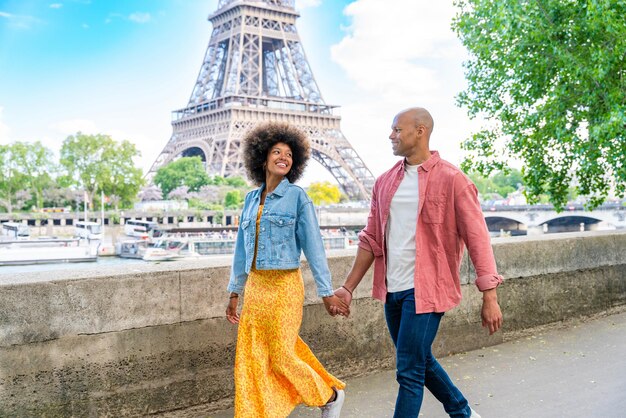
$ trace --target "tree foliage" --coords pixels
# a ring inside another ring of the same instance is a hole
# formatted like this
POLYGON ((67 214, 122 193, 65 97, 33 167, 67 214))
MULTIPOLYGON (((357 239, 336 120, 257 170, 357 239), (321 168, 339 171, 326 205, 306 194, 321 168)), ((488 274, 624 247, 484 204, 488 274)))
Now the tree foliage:
POLYGON ((125 140, 119 143, 114 143, 113 147, 107 150, 104 158, 107 162, 103 176, 102 190, 106 196, 109 196, 110 201, 116 210, 121 206, 124 207, 131 207, 137 197, 138 193, 145 182, 141 169, 134 165, 133 158, 140 156, 140 152, 135 145, 125 140))
POLYGON ((86 135, 79 132, 75 135, 69 136, 63 143, 60 154, 60 163, 65 172, 61 179, 63 183, 81 188, 87 191, 89 204, 94 208, 94 198, 102 192, 117 196, 128 205, 133 201, 143 182, 141 169, 137 168, 132 159, 140 155, 134 144, 127 141, 118 143, 109 136, 101 134, 86 135))
POLYGON ((238 208, 243 204, 244 197, 239 189, 235 189, 227 192, 224 199, 224 206, 229 209, 238 208))
POLYGON ((187 186, 190 191, 197 191, 203 186, 210 184, 211 180, 206 172, 203 164, 201 158, 197 157, 182 157, 158 169, 153 181, 162 189, 163 194, 167 196, 169 192, 181 186, 187 186))
POLYGON ((13 157, 11 145, 0 145, 0 206, 10 213, 12 212, 15 201, 15 194, 24 187, 27 182, 20 170, 13 157))
POLYGON ((43 190, 53 185, 52 174, 56 171, 52 151, 43 146, 40 141, 31 144, 24 142, 16 142, 11 145, 12 151, 12 157, 23 175, 28 186, 28 189, 34 198, 34 206, 38 209, 42 209, 44 202, 43 190))
POLYGON ((470 116, 484 116, 487 121, 486 127, 465 141, 462 147, 471 152, 463 164, 464 169, 473 168, 486 175, 495 170, 501 170, 510 158, 521 159, 527 196, 531 204, 544 192, 558 210, 566 203, 569 185, 575 184, 578 194, 588 197, 588 208, 593 208, 602 203, 613 190, 620 198, 625 195, 626 182, 626 1, 622 0, 501 0, 455 0, 459 11, 452 26, 470 53, 470 60, 465 63, 468 86, 458 97, 459 104, 467 108, 470 116))
POLYGON ((0 205, 10 212, 14 209, 22 209, 26 204, 40 208, 44 205, 44 191, 53 185, 53 175, 56 169, 53 159, 52 152, 38 141, 34 143, 16 142, 6 145, 0 145, 0 205))
POLYGON ((511 193, 520 189, 522 185, 522 175, 520 171, 516 169, 511 169, 504 171, 500 171, 488 177, 486 177, 475 171, 467 173, 476 186, 479 192, 483 197, 495 193, 501 197, 506 198, 511 193))
POLYGON ((307 190, 307 193, 315 205, 330 204, 338 203, 341 198, 341 192, 338 186, 334 185, 327 181, 322 182, 317 182, 311 183, 307 190))

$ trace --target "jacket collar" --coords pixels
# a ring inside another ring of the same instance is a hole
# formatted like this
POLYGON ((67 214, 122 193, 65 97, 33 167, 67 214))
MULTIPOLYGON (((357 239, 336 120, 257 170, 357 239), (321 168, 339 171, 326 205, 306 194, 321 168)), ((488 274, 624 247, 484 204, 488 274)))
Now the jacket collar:
MULTIPOLYGON (((289 180, 285 177, 284 177, 279 184, 274 190, 272 193, 278 196, 284 196, 290 184, 289 180)), ((258 190, 258 191, 259 197, 264 189, 265 189, 266 185, 264 182, 258 190)))

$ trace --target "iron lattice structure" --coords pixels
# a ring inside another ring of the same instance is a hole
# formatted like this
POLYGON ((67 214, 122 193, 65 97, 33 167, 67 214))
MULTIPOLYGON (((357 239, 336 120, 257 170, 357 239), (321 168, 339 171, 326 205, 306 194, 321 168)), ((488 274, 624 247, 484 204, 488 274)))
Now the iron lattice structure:
POLYGON ((333 114, 334 106, 325 104, 306 57, 296 27, 296 20, 299 16, 295 9, 294 0, 220 0, 217 11, 208 17, 213 26, 212 34, 198 78, 186 108, 172 112, 173 135, 154 163, 147 176, 150 181, 160 167, 182 156, 201 156, 209 174, 222 176, 245 175, 242 160, 242 138, 249 129, 263 121, 281 121, 293 124, 308 134, 312 148, 312 157, 332 174, 346 194, 352 199, 369 199, 375 178, 340 130, 340 117, 333 114))

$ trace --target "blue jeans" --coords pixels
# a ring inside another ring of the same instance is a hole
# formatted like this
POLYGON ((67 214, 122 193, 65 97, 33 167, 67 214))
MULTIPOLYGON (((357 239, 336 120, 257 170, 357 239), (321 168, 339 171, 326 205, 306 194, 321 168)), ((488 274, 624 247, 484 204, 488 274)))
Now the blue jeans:
POLYGON ((385 315, 390 334, 396 348, 396 376, 399 387, 395 408, 394 418, 405 418, 418 417, 423 398, 424 386, 442 403, 447 414, 454 418, 465 418, 471 416, 471 410, 467 401, 432 354, 431 347, 437 333, 443 313, 434 313, 416 314, 414 288, 400 292, 388 293, 385 306, 385 315))

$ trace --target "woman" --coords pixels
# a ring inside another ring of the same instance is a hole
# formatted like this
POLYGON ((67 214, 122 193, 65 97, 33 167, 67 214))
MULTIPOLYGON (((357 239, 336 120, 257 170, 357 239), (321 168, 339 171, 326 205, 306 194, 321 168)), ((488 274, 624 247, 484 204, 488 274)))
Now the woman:
POLYGON ((226 316, 231 323, 239 325, 235 365, 235 417, 266 417, 270 418, 287 417, 298 403, 322 407, 322 417, 339 417, 344 398, 345 384, 327 372, 299 336, 304 298, 304 289, 300 268, 300 253, 304 252, 314 277, 318 293, 329 313, 349 314, 347 305, 334 295, 321 235, 312 202, 302 188, 293 184, 302 174, 310 155, 309 143, 303 133, 287 124, 268 123, 251 130, 244 139, 245 166, 250 179, 261 187, 247 194, 242 212, 228 290, 230 294, 226 316), (238 302, 245 286, 245 299, 240 318, 237 312, 238 302))

